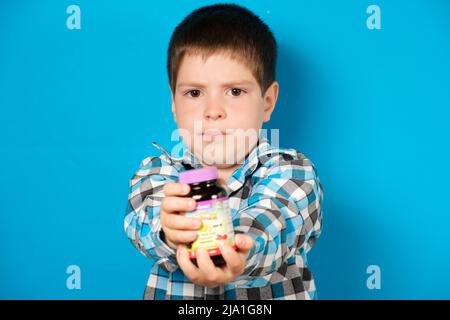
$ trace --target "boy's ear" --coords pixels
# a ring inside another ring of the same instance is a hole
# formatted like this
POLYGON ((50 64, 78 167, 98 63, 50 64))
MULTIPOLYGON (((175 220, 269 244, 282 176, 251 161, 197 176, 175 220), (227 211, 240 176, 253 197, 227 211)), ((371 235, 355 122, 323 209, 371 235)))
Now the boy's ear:
POLYGON ((275 107, 277 101, 279 89, 279 85, 278 82, 274 81, 269 87, 266 91, 264 95, 264 122, 268 122, 275 107))
POLYGON ((176 123, 177 123, 175 108, 174 97, 174 95, 170 86, 169 84, 169 89, 171 93, 171 110, 173 114, 175 124, 176 123))

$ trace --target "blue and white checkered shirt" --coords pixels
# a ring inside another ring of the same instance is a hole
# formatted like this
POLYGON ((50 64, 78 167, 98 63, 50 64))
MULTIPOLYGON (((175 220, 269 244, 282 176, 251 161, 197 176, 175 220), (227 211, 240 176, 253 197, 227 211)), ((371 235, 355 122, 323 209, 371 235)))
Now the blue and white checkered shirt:
POLYGON ((293 149, 281 149, 272 147, 266 138, 260 138, 258 144, 247 156, 244 162, 227 181, 229 203, 235 232, 251 236, 254 240, 254 246, 248 255, 245 272, 234 281, 224 286, 209 288, 193 284, 183 273, 176 262, 176 252, 160 239, 161 226, 159 216, 164 184, 170 181, 178 182, 178 173, 193 168, 202 168, 197 158, 186 148, 182 157, 178 158, 172 156, 158 144, 152 143, 163 153, 158 156, 152 156, 143 160, 139 168, 131 179, 127 210, 124 224, 125 232, 137 249, 154 262, 144 295, 144 299, 183 299, 229 299, 233 300, 248 299, 254 300, 287 299, 314 299, 316 294, 314 278, 307 265, 307 254, 321 233, 323 192, 314 164, 302 154, 293 149))

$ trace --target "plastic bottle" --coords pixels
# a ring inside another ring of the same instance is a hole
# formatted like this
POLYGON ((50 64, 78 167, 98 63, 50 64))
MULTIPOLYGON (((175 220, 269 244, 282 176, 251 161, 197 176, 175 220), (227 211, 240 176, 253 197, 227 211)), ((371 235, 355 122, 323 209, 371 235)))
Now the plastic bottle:
POLYGON ((199 248, 205 248, 216 266, 224 265, 225 263, 218 245, 220 240, 223 240, 235 249, 234 234, 232 220, 228 202, 227 191, 217 182, 218 174, 217 167, 208 167, 206 168, 196 169, 180 172, 179 177, 179 182, 189 184, 190 186, 190 193, 185 197, 192 197, 196 202, 196 209, 190 212, 186 212, 186 216, 198 218, 202 219, 202 225, 198 233, 198 238, 187 246, 190 257, 195 265, 196 263, 196 250, 199 248))

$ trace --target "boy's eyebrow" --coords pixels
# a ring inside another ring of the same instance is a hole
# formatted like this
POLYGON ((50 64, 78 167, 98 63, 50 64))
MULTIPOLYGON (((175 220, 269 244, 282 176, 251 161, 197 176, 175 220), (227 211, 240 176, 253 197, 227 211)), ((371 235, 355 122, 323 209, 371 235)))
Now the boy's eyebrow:
MULTIPOLYGON (((235 81, 224 83, 221 85, 224 87, 229 87, 235 85, 251 85, 255 82, 248 80, 237 80, 239 81, 235 81)), ((204 84, 192 82, 182 82, 177 85, 177 88, 185 86, 190 87, 196 87, 203 88, 207 86, 204 84)))

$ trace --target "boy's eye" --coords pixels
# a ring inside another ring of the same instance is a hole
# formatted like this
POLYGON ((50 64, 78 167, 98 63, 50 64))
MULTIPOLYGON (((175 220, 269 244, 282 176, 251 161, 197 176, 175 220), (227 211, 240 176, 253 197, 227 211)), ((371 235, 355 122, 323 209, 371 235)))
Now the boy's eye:
POLYGON ((195 98, 200 96, 200 90, 194 89, 195 90, 191 90, 186 93, 189 96, 195 98))
MULTIPOLYGON (((229 94, 236 97, 241 96, 244 92, 244 90, 239 88, 231 88, 233 89, 229 90, 229 94)), ((197 89, 192 89, 194 90, 190 90, 184 94, 194 98, 200 97, 201 93, 201 91, 197 89)))
POLYGON ((242 95, 243 91, 244 92, 242 89, 237 88, 232 88, 230 91, 231 95, 236 97, 242 95))

